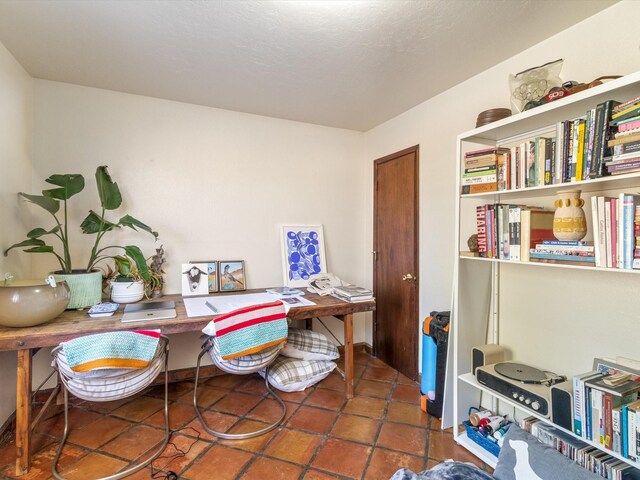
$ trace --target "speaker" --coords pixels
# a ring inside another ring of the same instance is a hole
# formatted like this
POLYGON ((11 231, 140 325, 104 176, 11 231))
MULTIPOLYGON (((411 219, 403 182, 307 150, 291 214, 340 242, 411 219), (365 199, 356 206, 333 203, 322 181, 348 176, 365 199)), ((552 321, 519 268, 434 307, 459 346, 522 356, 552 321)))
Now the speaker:
POLYGON ((573 384, 572 380, 568 380, 551 386, 550 389, 551 404, 550 409, 552 422, 557 425, 562 427, 570 431, 573 431, 573 384))
POLYGON ((477 367, 501 362, 505 360, 505 349, 499 345, 495 344, 487 344, 478 346, 472 348, 472 371, 475 376, 477 367))

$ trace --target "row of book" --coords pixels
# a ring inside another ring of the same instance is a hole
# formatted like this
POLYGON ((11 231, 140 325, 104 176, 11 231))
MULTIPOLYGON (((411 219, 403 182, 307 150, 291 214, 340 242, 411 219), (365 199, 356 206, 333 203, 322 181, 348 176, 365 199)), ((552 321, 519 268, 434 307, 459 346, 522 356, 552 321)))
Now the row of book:
POLYGON ((640 377, 634 374, 613 368, 600 363, 595 370, 573 377, 574 417, 573 431, 575 435, 595 443, 606 450, 612 451, 623 457, 640 463, 640 377))
POLYGON ((591 205, 592 223, 594 230, 595 266, 623 269, 640 269, 640 195, 625 193, 620 193, 618 197, 596 196, 591 197, 591 205))
POLYGON ((531 248, 535 248, 537 244, 541 244, 545 240, 553 240, 553 223, 554 211, 540 208, 508 204, 485 204, 476 207, 476 229, 478 240, 478 255, 482 257, 514 261, 529 261, 531 248))
POLYGON ((618 174, 640 171, 640 101, 636 98, 623 103, 613 100, 608 100, 587 111, 584 116, 575 119, 562 121, 550 127, 548 135, 538 135, 515 144, 472 151, 465 154, 461 194, 481 193, 506 190, 514 190, 547 185, 567 183, 601 177, 608 174, 618 174))
POLYGON ((553 426, 541 421, 535 417, 528 417, 523 420, 523 428, 544 444, 553 448, 585 469, 604 478, 616 480, 640 480, 640 471, 633 466, 608 454, 589 444, 576 438, 553 426))

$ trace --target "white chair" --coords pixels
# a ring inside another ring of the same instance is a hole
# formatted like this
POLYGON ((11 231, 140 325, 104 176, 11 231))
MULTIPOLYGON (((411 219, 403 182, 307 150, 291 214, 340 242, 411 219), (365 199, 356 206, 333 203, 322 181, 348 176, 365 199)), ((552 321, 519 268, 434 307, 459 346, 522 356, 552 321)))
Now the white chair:
POLYGON ((117 473, 97 480, 116 480, 127 476, 147 466, 163 452, 169 440, 170 436, 168 417, 168 377, 167 372, 169 343, 168 338, 161 336, 153 358, 148 367, 130 369, 112 368, 92 371, 80 374, 71 369, 61 344, 52 351, 53 361, 53 367, 57 370, 62 385, 64 400, 64 430, 60 445, 52 463, 52 475, 59 480, 66 480, 55 470, 69 433, 68 410, 68 398, 69 392, 76 397, 90 402, 105 402, 127 398, 139 393, 151 384, 164 368, 165 373, 164 386, 164 403, 165 437, 160 446, 145 460, 117 473))
MULTIPOLYGON (((252 349, 252 353, 231 359, 223 359, 221 352, 220 339, 216 336, 208 336, 202 345, 197 361, 193 399, 193 404, 197 415, 204 429, 210 434, 223 439, 239 440, 251 438, 264 434, 278 427, 282 422, 286 413, 286 405, 274 392, 269 386, 268 377, 269 365, 275 360, 283 346, 287 336, 287 325, 285 309, 282 305, 264 304, 243 309, 239 309, 223 316, 228 321, 235 321, 234 316, 241 325, 244 321, 252 325, 261 314, 259 309, 263 307, 279 311, 276 315, 281 317, 279 336, 283 336, 283 340, 277 343, 257 349, 252 349), (217 431, 207 425, 201 413, 197 403, 197 396, 201 361, 203 356, 208 353, 214 365, 224 373, 214 375, 213 378, 225 374, 246 375, 254 373, 264 369, 264 380, 267 393, 277 401, 281 408, 281 413, 278 419, 263 428, 249 432, 233 434, 217 431)), ((261 335, 260 326, 252 329, 252 333, 260 337, 261 335)), ((251 341, 245 335, 240 343, 252 345, 251 341)), ((267 324, 263 324, 264 329, 272 328, 267 324)), ((212 332, 208 327, 204 329, 205 333, 212 332)))

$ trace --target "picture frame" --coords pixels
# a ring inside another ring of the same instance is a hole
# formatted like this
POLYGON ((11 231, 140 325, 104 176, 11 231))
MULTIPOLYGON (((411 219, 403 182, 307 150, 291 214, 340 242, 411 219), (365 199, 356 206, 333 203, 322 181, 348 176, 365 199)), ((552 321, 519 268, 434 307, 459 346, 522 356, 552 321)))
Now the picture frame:
POLYGON ((291 287, 302 287, 307 286, 311 276, 321 273, 327 273, 323 226, 319 225, 280 225, 284 285, 291 287))
POLYGON ((181 284, 182 296, 208 295, 208 267, 207 263, 188 263, 182 264, 181 273, 181 284))
POLYGON ((218 272, 219 272, 218 265, 218 261, 212 260, 207 261, 190 261, 190 263, 207 264, 208 282, 208 293, 215 293, 219 291, 219 287, 218 272))
POLYGON ((245 265, 243 260, 220 260, 218 264, 219 292, 237 291, 246 290, 246 282, 245 265))

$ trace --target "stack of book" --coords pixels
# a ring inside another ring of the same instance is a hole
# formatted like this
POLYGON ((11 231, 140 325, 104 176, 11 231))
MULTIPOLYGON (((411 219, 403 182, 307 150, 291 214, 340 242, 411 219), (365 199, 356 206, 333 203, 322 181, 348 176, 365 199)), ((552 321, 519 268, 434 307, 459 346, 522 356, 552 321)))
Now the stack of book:
POLYGON ((334 286, 333 289, 332 295, 338 299, 353 303, 357 302, 368 301, 373 299, 373 292, 367 288, 361 287, 354 285, 343 285, 341 286, 334 286))
POLYGON ((613 139, 608 142, 608 146, 612 149, 612 155, 606 159, 606 166, 609 173, 615 175, 626 173, 631 173, 640 171, 640 97, 636 97, 613 108, 610 125, 613 128, 617 130, 613 139))
POLYGON ((535 245, 530 252, 530 261, 535 262, 558 263, 567 263, 588 266, 595 266, 595 249, 592 242, 554 240, 544 240, 543 242, 535 245))
POLYGON ((464 159, 464 170, 461 181, 462 189, 461 194, 468 194, 489 192, 509 189, 508 180, 510 178, 509 165, 510 149, 493 147, 466 153, 464 159))

